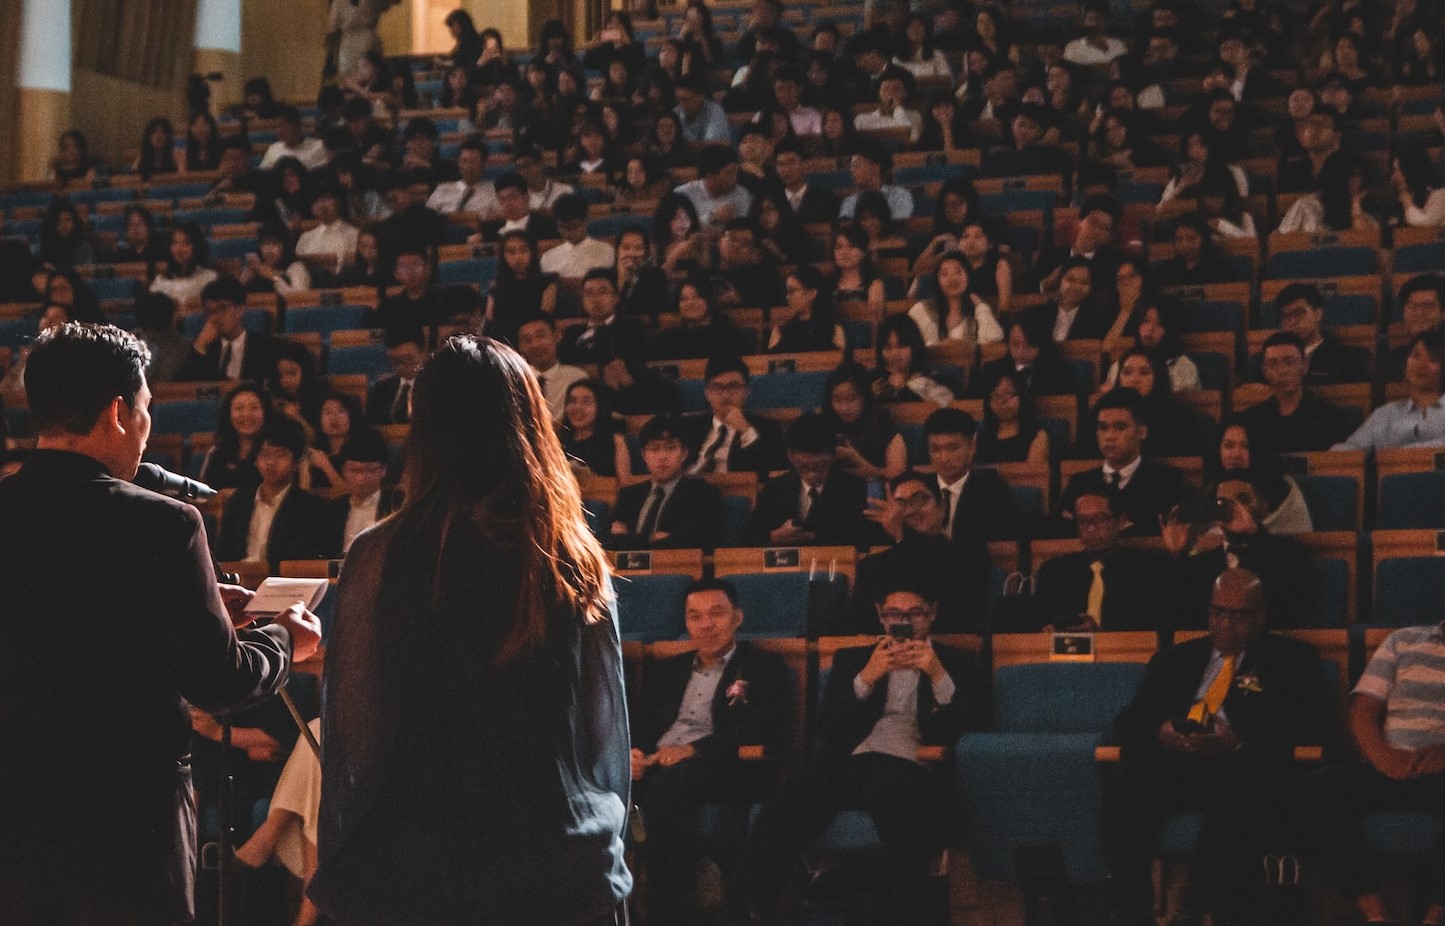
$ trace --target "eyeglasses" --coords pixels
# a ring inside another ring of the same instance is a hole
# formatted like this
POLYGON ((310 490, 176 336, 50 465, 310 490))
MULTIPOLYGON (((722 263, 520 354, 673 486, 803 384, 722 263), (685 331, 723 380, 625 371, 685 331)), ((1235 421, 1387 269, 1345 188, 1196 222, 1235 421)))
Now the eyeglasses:
POLYGON ((718 393, 739 393, 744 391, 748 388, 746 383, 708 383, 705 387, 705 392, 718 393))
POLYGON ((905 610, 892 608, 879 611, 881 618, 886 622, 890 623, 906 621, 911 622, 927 619, 932 616, 932 609, 918 608, 905 610))

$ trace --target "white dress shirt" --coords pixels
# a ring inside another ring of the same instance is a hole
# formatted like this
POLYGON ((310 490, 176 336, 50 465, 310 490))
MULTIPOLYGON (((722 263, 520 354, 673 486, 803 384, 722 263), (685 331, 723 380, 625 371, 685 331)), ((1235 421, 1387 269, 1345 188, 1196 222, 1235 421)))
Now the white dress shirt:
POLYGON ((265 561, 267 557, 270 532, 277 512, 291 489, 289 484, 286 488, 277 493, 272 501, 267 502, 262 487, 256 490, 255 499, 247 536, 246 559, 250 561, 265 561))
POLYGON ((580 278, 593 268, 610 268, 614 265, 615 255, 613 246, 597 239, 587 237, 578 243, 564 242, 550 249, 540 257, 540 269, 546 273, 553 273, 564 278, 580 278))
POLYGON ((293 148, 278 140, 268 147, 257 169, 264 171, 268 170, 280 160, 287 157, 293 157, 301 161, 308 171, 326 166, 328 162, 325 146, 319 138, 304 138, 299 145, 293 148))
POLYGON ((297 239, 296 253, 299 258, 335 256, 338 265, 352 259, 356 251, 359 229, 339 219, 329 225, 319 225, 301 234, 297 239))
POLYGON ((348 550, 355 537, 362 531, 376 523, 378 516, 379 504, 381 493, 379 489, 364 500, 351 499, 343 536, 343 552, 348 550))
POLYGON ((494 185, 492 181, 482 180, 474 184, 468 184, 464 181, 459 180, 439 184, 428 199, 426 206, 433 211, 446 215, 464 211, 473 213, 484 219, 492 217, 499 209, 494 185))

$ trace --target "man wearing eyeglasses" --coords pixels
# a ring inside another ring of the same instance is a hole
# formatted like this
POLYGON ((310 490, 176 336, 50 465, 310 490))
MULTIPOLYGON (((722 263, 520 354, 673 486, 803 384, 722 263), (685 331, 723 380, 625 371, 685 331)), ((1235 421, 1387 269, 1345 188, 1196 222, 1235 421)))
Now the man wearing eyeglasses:
POLYGON ((744 410, 749 393, 750 371, 740 357, 714 357, 708 361, 704 374, 704 393, 710 412, 684 415, 680 423, 680 434, 689 450, 685 472, 690 475, 729 472, 755 472, 764 478, 769 472, 788 468, 782 435, 777 425, 765 419, 748 415, 744 410))
POLYGON ((1228 569, 1215 580, 1208 610, 1208 635, 1162 650, 1151 659, 1134 697, 1114 724, 1122 760, 1104 779, 1103 835, 1116 923, 1152 925, 1154 904, 1150 869, 1161 824, 1167 814, 1184 809, 1204 812, 1180 915, 1171 923, 1195 924, 1203 914, 1212 914, 1215 926, 1241 924, 1257 899, 1252 888, 1263 880, 1261 865, 1285 825, 1279 810, 1289 784, 1302 770, 1292 759, 1296 746, 1322 745, 1331 725, 1331 699, 1314 646, 1266 631, 1267 607, 1263 582, 1247 569, 1228 569))
POLYGON ((973 655, 929 639, 937 608, 937 594, 922 582, 907 580, 885 591, 875 604, 883 635, 875 644, 838 650, 828 676, 818 718, 820 749, 814 763, 780 789, 776 799, 765 806, 758 819, 753 856, 754 903, 764 923, 777 916, 791 862, 845 809, 861 810, 872 816, 883 848, 877 922, 907 924, 922 922, 929 892, 927 865, 932 851, 942 844, 942 822, 949 819, 946 769, 919 759, 921 746, 943 746, 945 757, 961 732, 981 727, 984 721, 983 676, 973 655))

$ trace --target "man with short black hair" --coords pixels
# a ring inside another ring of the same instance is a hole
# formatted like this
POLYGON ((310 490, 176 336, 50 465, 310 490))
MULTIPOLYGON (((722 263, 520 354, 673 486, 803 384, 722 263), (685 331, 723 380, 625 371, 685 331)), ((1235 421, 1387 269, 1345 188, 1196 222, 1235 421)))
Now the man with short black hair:
POLYGON ((866 483, 860 477, 836 467, 836 436, 833 429, 821 415, 809 411, 793 421, 787 432, 787 455, 791 470, 771 477, 761 490, 744 534, 744 544, 758 546, 824 545, 857 547, 868 545, 867 523, 863 518, 866 496, 866 483))
POLYGON ((561 196, 575 192, 574 186, 548 178, 540 151, 533 147, 527 146, 514 149, 512 162, 514 171, 525 181, 529 207, 532 211, 541 212, 550 211, 561 196))
POLYGON ((275 353, 274 339, 266 332, 251 332, 245 327, 246 295, 244 287, 235 277, 223 276, 207 284, 201 291, 201 300, 206 316, 206 321, 192 344, 192 352, 181 365, 177 378, 188 381, 217 381, 221 380, 262 382, 271 376, 275 353))
POLYGON ((765 418, 746 415, 744 411, 749 393, 750 371, 741 358, 719 356, 708 359, 704 374, 704 395, 711 411, 682 416, 679 425, 689 452, 688 472, 695 474, 754 471, 761 477, 787 466, 784 442, 777 425, 765 418))
POLYGON ((1117 287, 1116 276, 1122 256, 1114 244, 1121 211, 1117 202, 1109 195, 1090 196, 1080 207, 1073 240, 1067 249, 1051 245, 1041 252, 1035 269, 1041 293, 1048 295, 1058 293, 1065 265, 1076 258, 1086 261, 1091 273, 1091 288, 1094 293, 1113 293, 1117 287))
POLYGON ((560 363, 558 359, 558 337, 554 316, 538 311, 523 317, 519 322, 516 334, 516 348, 528 362, 539 381, 553 420, 561 422, 567 389, 574 383, 587 377, 587 372, 579 367, 560 363))
POLYGON ((419 116, 409 120, 401 136, 405 152, 401 166, 404 171, 418 173, 426 178, 427 185, 432 188, 441 183, 457 180, 459 174, 456 163, 439 156, 440 133, 435 123, 429 117, 419 116))
POLYGON ((112 326, 70 323, 40 334, 27 359, 25 383, 36 444, 19 473, 0 481, 0 603, 0 705, 0 907, 9 926, 91 923, 181 924, 192 921, 196 856, 195 801, 190 778, 188 704, 214 711, 244 708, 274 694, 285 683, 291 662, 309 659, 320 641, 320 623, 299 605, 277 614, 265 628, 243 630, 249 590, 218 584, 197 508, 131 485, 150 436, 150 392, 143 373, 150 356, 139 339, 112 326))
POLYGON ((541 271, 567 279, 579 279, 596 268, 612 268, 616 254, 612 245, 590 236, 588 230, 588 205, 581 196, 571 193, 560 197, 555 203, 553 214, 562 242, 546 251, 540 258, 541 271))
POLYGON ((261 432, 256 464, 262 482, 254 491, 238 490, 226 505, 221 520, 221 530, 215 542, 216 558, 222 561, 265 561, 272 575, 278 575, 282 561, 333 558, 339 554, 327 502, 295 485, 305 450, 306 435, 297 422, 283 416, 261 432))
POLYGON ((556 224, 548 217, 533 212, 528 185, 521 175, 515 172, 508 172, 497 179, 494 186, 498 207, 496 218, 483 223, 477 236, 473 236, 473 244, 483 241, 496 242, 503 235, 513 231, 521 231, 533 242, 558 238, 559 234, 556 224))
POLYGON ((900 128, 906 128, 909 132, 909 144, 916 143, 923 130, 923 119, 920 112, 906 107, 913 93, 911 75, 902 67, 892 66, 880 76, 878 90, 878 108, 857 114, 854 119, 855 128, 861 132, 900 128))
POLYGON ((1309 363, 1303 342, 1291 331, 1276 331, 1264 341, 1261 353, 1261 372, 1271 391, 1271 397, 1244 410, 1243 417, 1250 426, 1272 436, 1279 451, 1289 453, 1327 450, 1350 434, 1351 428, 1342 410, 1305 387, 1305 378, 1309 363))
POLYGON ((493 182, 483 179, 488 153, 485 139, 474 135, 461 142, 456 163, 460 179, 437 184, 426 204, 428 208, 443 215, 466 213, 480 219, 489 219, 499 210, 493 182))
MULTIPOLYGON (((821 136, 822 120, 820 111, 813 107, 802 105, 801 93, 805 77, 795 64, 782 63, 773 72, 774 105, 788 117, 795 137, 821 136)), ((761 112, 753 118, 755 122, 761 121, 766 113, 761 112)))
POLYGON ((1342 344, 1323 328, 1324 297, 1318 286, 1311 283, 1291 283, 1280 291, 1275 300, 1282 330, 1296 335, 1303 345, 1308 362, 1305 380, 1305 385, 1321 385, 1368 381, 1368 370, 1359 352, 1342 344))
POLYGON ((1300 193, 1318 191, 1321 173, 1329 159, 1341 150, 1343 131, 1343 120, 1341 114, 1326 107, 1318 107, 1296 124, 1296 139, 1305 153, 1296 157, 1282 158, 1277 171, 1276 190, 1281 193, 1300 193))
POLYGON ((434 253, 424 246, 408 244, 401 247, 395 254, 393 274, 401 287, 399 292, 383 298, 370 314, 368 324, 376 328, 389 328, 419 326, 431 329, 468 314, 470 307, 465 303, 476 300, 475 292, 466 287, 441 287, 433 285, 434 253))
POLYGON ((1386 363, 1387 382, 1403 382, 1406 361, 1414 338, 1425 331, 1440 330, 1445 324, 1445 278, 1435 272, 1415 275, 1400 288, 1397 299, 1405 329, 1406 343, 1390 348, 1386 363))
POLYGON ((838 216, 839 198, 831 191, 810 184, 803 166, 804 160, 802 149, 796 140, 786 139, 776 145, 773 163, 788 203, 800 223, 806 224, 831 222, 838 216))
POLYGON ((419 325, 390 327, 383 332, 383 344, 392 373, 379 378, 368 390, 366 404, 367 421, 374 426, 410 423, 411 393, 418 373, 428 354, 426 333, 419 325))
POLYGON ((904 221, 913 215, 915 205, 912 193, 906 188, 889 183, 893 162, 892 155, 880 144, 867 140, 860 141, 850 161, 850 171, 856 191, 843 200, 838 213, 838 218, 853 218, 859 196, 862 192, 873 191, 881 192, 887 201, 894 221, 904 221))
POLYGON ((721 506, 719 491, 706 481, 683 474, 689 451, 682 440, 678 421, 671 415, 658 415, 648 420, 638 435, 644 463, 650 479, 619 490, 606 542, 610 547, 628 549, 673 548, 711 549, 716 545, 721 506))
POLYGON ((341 473, 346 493, 330 501, 334 535, 330 541, 331 548, 345 555, 356 535, 400 508, 402 497, 398 490, 384 485, 391 462, 391 455, 385 441, 376 430, 358 430, 344 442, 339 454, 341 473))
POLYGON ((931 413, 923 425, 929 464, 936 476, 943 515, 942 532, 951 539, 983 542, 1014 539, 1014 505, 1009 487, 994 469, 973 469, 973 463, 978 427, 976 420, 968 412, 955 408, 942 408, 931 413))
POLYGON ((311 209, 317 225, 301 234, 296 241, 296 256, 315 269, 337 274, 354 257, 360 233, 356 227, 340 218, 341 191, 330 183, 316 187, 312 195, 311 209))
POLYGON ((676 188, 676 192, 686 197, 693 203, 702 225, 717 228, 736 218, 744 218, 750 213, 752 195, 738 183, 739 170, 737 153, 729 147, 721 145, 708 145, 698 153, 698 179, 684 183, 676 188))
POLYGON ((646 336, 645 324, 638 318, 618 315, 617 310, 620 299, 615 278, 610 268, 597 268, 586 272, 582 282, 582 307, 587 319, 587 324, 569 328, 563 335, 558 347, 558 355, 566 363, 577 365, 595 364, 604 367, 616 360, 627 360, 641 357, 646 336))
POLYGON ((284 158, 296 158, 308 170, 315 170, 326 166, 328 159, 324 144, 320 139, 304 136, 301 112, 293 106, 283 105, 277 108, 276 140, 268 147, 257 168, 262 171, 268 171, 284 158))
POLYGON ((726 145, 732 142, 727 115, 719 104, 707 97, 707 81, 699 74, 684 74, 677 84, 675 90, 676 105, 674 111, 680 121, 683 140, 691 144, 726 145))

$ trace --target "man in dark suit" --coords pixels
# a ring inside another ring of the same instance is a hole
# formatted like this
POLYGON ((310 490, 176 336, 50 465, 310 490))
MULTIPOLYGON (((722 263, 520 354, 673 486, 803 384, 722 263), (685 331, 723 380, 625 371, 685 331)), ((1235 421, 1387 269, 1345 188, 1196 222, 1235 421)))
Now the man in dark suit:
POLYGON ((377 380, 368 390, 366 402, 366 421, 373 426, 410 423, 410 397, 416 376, 427 356, 426 335, 421 327, 412 325, 386 329, 383 334, 383 343, 392 373, 377 380))
POLYGON ((556 239, 560 236, 556 223, 551 217, 532 211, 526 181, 517 173, 509 172, 496 179, 495 186, 500 218, 480 223, 479 234, 472 239, 474 243, 482 241, 497 242, 502 235, 514 231, 522 231, 531 242, 556 239))
POLYGON ((643 459, 651 479, 622 489, 613 510, 607 546, 618 549, 685 548, 712 549, 717 544, 721 502, 718 490, 701 478, 685 476, 682 471, 689 452, 679 436, 678 421, 672 416, 659 415, 647 420, 639 435, 643 459))
POLYGON ((1058 293, 1065 265, 1075 258, 1083 259, 1091 272, 1092 291, 1098 294, 1113 293, 1117 285, 1115 277, 1122 256, 1114 243, 1115 233, 1121 214, 1119 204, 1109 195, 1095 195, 1086 199, 1079 209, 1078 223, 1072 244, 1067 249, 1051 245, 1042 251, 1035 266, 1041 294, 1050 295, 1058 293))
POLYGON ((646 334, 645 323, 637 317, 618 315, 619 298, 615 273, 609 268, 596 268, 584 275, 582 285, 582 305, 588 324, 568 328, 558 344, 558 355, 562 362, 575 365, 595 364, 599 367, 642 356, 646 334))
POLYGON ((744 410, 748 396, 750 375, 746 364, 738 357, 716 357, 709 359, 704 372, 704 393, 711 412, 684 415, 679 423, 680 432, 689 451, 688 474, 753 471, 764 477, 771 471, 785 468, 787 464, 782 435, 776 424, 766 419, 747 415, 744 410))
POLYGON ((1129 536, 1158 536, 1162 521, 1175 507, 1192 500, 1193 494, 1179 471, 1170 466, 1142 458, 1141 449, 1148 430, 1142 419, 1141 398, 1133 389, 1118 387, 1102 396, 1095 407, 1097 441, 1103 460, 1102 466, 1073 474, 1065 487, 1056 510, 1056 518, 1071 518, 1075 499, 1087 490, 1097 492, 1113 486, 1120 495, 1123 513, 1129 524, 1124 533, 1129 536))
POLYGON ((346 492, 330 502, 332 538, 329 542, 331 548, 345 555, 356 535, 400 508, 402 496, 398 489, 384 485, 391 460, 390 451, 378 431, 366 430, 347 438, 340 451, 341 464, 340 469, 346 492))
POLYGON ((1123 760, 1104 783, 1104 836, 1116 914, 1126 923, 1152 923, 1153 896, 1150 869, 1160 824, 1167 813, 1182 809, 1203 810, 1205 815, 1183 903, 1189 915, 1212 914, 1218 926, 1236 925, 1250 908, 1249 886, 1259 881, 1262 856, 1273 847, 1284 791, 1298 772, 1291 760, 1295 746, 1322 745, 1330 728, 1330 699, 1317 650, 1311 645, 1265 631, 1267 611, 1262 582, 1248 570, 1234 568, 1217 577, 1209 603, 1209 635, 1158 652, 1151 660, 1134 698, 1118 717, 1115 728, 1123 760))
POLYGON ((883 896, 877 899, 890 914, 879 922, 906 924, 920 922, 927 896, 926 871, 928 856, 941 842, 940 822, 947 817, 947 770, 918 762, 919 747, 942 746, 946 751, 963 731, 977 728, 984 722, 983 675, 973 655, 928 639, 936 614, 937 596, 925 585, 898 585, 879 598, 876 611, 885 634, 878 644, 839 650, 828 678, 818 717, 820 748, 814 763, 784 786, 758 817, 752 856, 756 902, 763 917, 775 916, 792 860, 844 809, 861 809, 873 816, 882 846, 883 896))
POLYGON ((1296 335, 1303 343, 1308 360, 1305 382, 1306 386, 1368 381, 1369 373, 1363 353, 1343 344, 1323 327, 1324 297, 1318 287, 1309 283, 1293 283, 1282 289, 1276 299, 1281 327, 1285 331, 1296 335))
POLYGON ((1411 351, 1415 337, 1427 331, 1438 330, 1445 326, 1445 278, 1436 273, 1425 273, 1413 277, 1400 287, 1397 298, 1408 341, 1390 349, 1387 356, 1385 375, 1387 382, 1403 382, 1406 359, 1411 351))
POLYGON ((1125 524, 1118 490, 1084 491, 1073 499, 1072 519, 1081 547, 1079 551, 1050 559, 1039 569, 1035 582, 1035 626, 1011 628, 1015 630, 1156 631, 1163 633, 1172 629, 1170 595, 1173 565, 1168 557, 1157 551, 1121 547, 1118 538, 1125 524))
POLYGON ((1310 364, 1303 342, 1297 335, 1287 331, 1276 331, 1266 339, 1261 350, 1261 374, 1273 393, 1269 398, 1246 409, 1241 415, 1251 430, 1271 437, 1279 452, 1289 453, 1327 450, 1347 437, 1352 430, 1343 410, 1304 387, 1306 374, 1310 364))
POLYGON ((836 438, 832 427, 818 413, 805 413, 791 424, 787 438, 787 456, 792 470, 769 479, 762 488, 745 531, 745 544, 759 546, 828 545, 864 546, 870 533, 863 515, 868 487, 862 478, 836 467, 836 438))
POLYGON ((970 414, 959 409, 945 408, 931 413, 924 424, 929 463, 935 473, 944 513, 942 529, 945 536, 957 541, 978 542, 1014 539, 1014 509, 1011 490, 995 470, 973 468, 972 464, 976 446, 977 423, 970 414))
POLYGON ((385 297, 369 315, 368 325, 379 328, 421 326, 431 331, 433 340, 438 326, 465 318, 476 309, 477 294, 467 286, 438 286, 433 283, 434 251, 421 245, 406 244, 400 247, 391 266, 401 291, 385 297))
POLYGON ((263 382, 272 375, 275 356, 275 344, 269 333, 248 331, 245 326, 246 294, 241 282, 233 277, 223 276, 206 285, 200 294, 207 319, 192 345, 192 351, 180 365, 177 379, 185 381, 240 381, 263 382))
POLYGON ((211 711, 243 707, 273 694, 286 680, 290 661, 310 658, 319 642, 319 622, 300 606, 283 612, 264 628, 235 631, 248 591, 217 584, 198 511, 130 484, 147 443, 150 426, 145 347, 135 337, 112 327, 67 325, 41 335, 27 361, 26 379, 31 425, 39 436, 21 471, 0 484, 0 589, 0 624, 7 642, 0 650, 0 908, 10 926, 86 923, 178 924, 192 921, 196 853, 195 807, 187 758, 190 728, 186 703, 211 711))
POLYGON ((776 780, 777 760, 785 754, 795 698, 783 660, 735 639, 744 614, 737 606, 735 588, 725 580, 707 579, 693 583, 686 596, 685 622, 697 650, 647 664, 632 717, 632 773, 635 799, 643 814, 648 837, 641 850, 647 867, 648 920, 659 923, 695 922, 695 912, 687 910, 699 848, 696 844, 698 807, 705 802, 748 807, 765 799, 776 780), (769 761, 743 761, 739 751, 742 746, 761 746, 773 753, 769 761))
POLYGON ((933 475, 908 470, 890 481, 886 499, 868 499, 865 517, 875 522, 893 545, 870 555, 859 563, 852 601, 847 615, 828 628, 830 635, 866 634, 873 631, 877 620, 875 604, 884 590, 905 582, 929 581, 939 590, 935 628, 944 633, 982 633, 985 629, 985 608, 990 571, 989 553, 983 542, 963 534, 951 540, 942 533, 943 509, 938 479, 933 475))
POLYGON ((830 223, 836 220, 840 203, 838 196, 832 191, 808 183, 808 175, 803 166, 804 160, 801 145, 795 140, 789 139, 777 144, 774 154, 774 165, 788 202, 799 222, 803 224, 830 223))
POLYGON ((1083 257, 1069 257, 1058 270, 1059 282, 1054 299, 1026 310, 1023 314, 1025 321, 1036 325, 1056 342, 1073 340, 1102 338, 1108 333, 1112 320, 1095 294, 1102 292, 1094 283, 1096 272, 1083 257))
POLYGON ((298 423, 282 418, 262 432, 256 465, 261 477, 261 485, 254 491, 238 490, 224 507, 220 534, 216 542, 216 557, 220 560, 265 560, 273 574, 277 574, 281 561, 336 557, 340 551, 335 547, 332 516, 326 501, 296 486, 295 481, 305 446, 305 436, 298 423))

